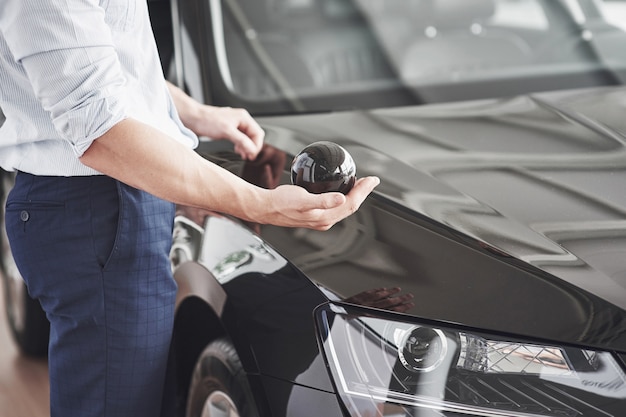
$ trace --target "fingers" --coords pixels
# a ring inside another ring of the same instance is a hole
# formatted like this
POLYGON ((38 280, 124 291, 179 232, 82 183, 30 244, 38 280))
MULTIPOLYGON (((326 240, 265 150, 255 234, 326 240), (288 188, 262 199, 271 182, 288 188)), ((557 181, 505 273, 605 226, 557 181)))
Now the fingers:
POLYGON ((232 109, 235 115, 236 127, 231 133, 229 138, 235 145, 235 150, 243 159, 254 160, 262 149, 265 133, 258 123, 257 123, 247 111, 243 109, 232 109))
POLYGON ((235 152, 244 160, 254 160, 262 149, 264 134, 255 133, 254 136, 249 136, 245 133, 235 129, 230 134, 228 138, 234 145, 235 152))
POLYGON ((319 225, 311 227, 317 230, 328 230, 335 224, 340 221, 349 216, 358 210, 367 197, 381 181, 376 177, 365 177, 357 180, 351 191, 346 195, 339 193, 332 193, 316 194, 311 196, 318 196, 319 210, 319 217, 318 219, 319 225))
POLYGON ((347 196, 348 200, 351 202, 353 210, 356 211, 367 197, 380 182, 380 178, 373 176, 358 179, 353 187, 347 196))
POLYGON ((356 211, 367 197, 380 182, 379 177, 365 177, 356 180, 355 184, 348 194, 344 196, 343 194, 336 192, 331 192, 313 195, 318 196, 318 198, 321 203, 320 208, 325 209, 331 209, 336 208, 345 204, 346 206, 341 208, 350 210, 350 214, 356 211))
POLYGON ((381 181, 376 177, 366 177, 357 180, 354 187, 347 195, 337 192, 313 194, 301 187, 293 185, 283 185, 271 190, 267 190, 267 204, 260 207, 259 217, 260 223, 291 227, 303 227, 323 231, 330 229, 333 225, 354 213, 373 190, 381 181))
POLYGON ((254 160, 259 153, 263 144, 265 133, 258 123, 254 119, 246 109, 226 107, 217 107, 205 105, 201 107, 199 122, 194 124, 193 131, 200 136, 205 136, 216 139, 223 139, 231 141, 234 145, 236 153, 240 155, 245 160, 254 160))

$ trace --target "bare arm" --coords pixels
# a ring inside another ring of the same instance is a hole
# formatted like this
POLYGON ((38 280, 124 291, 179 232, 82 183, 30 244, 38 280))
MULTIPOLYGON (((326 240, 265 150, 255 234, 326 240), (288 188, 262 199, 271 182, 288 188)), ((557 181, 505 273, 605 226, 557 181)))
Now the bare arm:
POLYGON ((375 177, 361 178, 347 197, 339 193, 311 194, 301 187, 284 185, 272 190, 267 190, 248 183, 235 175, 204 159, 195 152, 154 128, 133 119, 127 119, 117 124, 92 144, 80 159, 82 163, 116 179, 172 202, 229 214, 242 219, 258 223, 292 227, 298 226, 324 230, 356 211, 367 196, 380 181, 375 177))
POLYGON ((257 156, 263 146, 264 131, 246 110, 241 108, 219 107, 199 103, 179 88, 167 81, 168 88, 183 124, 199 136, 204 136, 214 139, 228 139, 235 145, 235 151, 244 159, 252 160, 257 156))

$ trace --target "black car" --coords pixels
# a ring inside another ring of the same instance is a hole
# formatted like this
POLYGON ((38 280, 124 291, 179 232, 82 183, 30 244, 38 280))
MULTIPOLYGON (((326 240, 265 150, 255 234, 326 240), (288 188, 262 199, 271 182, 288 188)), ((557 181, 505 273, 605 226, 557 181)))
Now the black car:
MULTIPOLYGON (((626 81, 626 1, 596 0, 190 0, 172 2, 172 61, 163 61, 169 78, 204 103, 248 108, 266 130, 266 144, 257 161, 244 162, 222 141, 202 140, 198 153, 264 188, 290 182, 291 161, 306 145, 323 140, 340 144, 356 162, 357 176, 376 175, 383 180, 357 213, 325 232, 250 224, 215 213, 179 206, 170 258, 179 289, 172 360, 182 416, 360 416, 508 416, 620 417, 626 415, 626 81)), ((28 352, 45 351, 45 321, 24 292, 4 241, 2 262, 10 319, 21 347, 28 352)), ((5 192, 12 178, 4 174, 5 192)))

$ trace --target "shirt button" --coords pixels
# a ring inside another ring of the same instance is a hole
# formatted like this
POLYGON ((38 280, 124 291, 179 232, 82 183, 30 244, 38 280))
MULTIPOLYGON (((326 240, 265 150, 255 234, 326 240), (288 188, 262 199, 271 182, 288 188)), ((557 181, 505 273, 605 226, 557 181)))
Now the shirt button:
POLYGON ((28 211, 23 210, 20 214, 20 219, 24 222, 28 221, 30 216, 28 212, 28 211))

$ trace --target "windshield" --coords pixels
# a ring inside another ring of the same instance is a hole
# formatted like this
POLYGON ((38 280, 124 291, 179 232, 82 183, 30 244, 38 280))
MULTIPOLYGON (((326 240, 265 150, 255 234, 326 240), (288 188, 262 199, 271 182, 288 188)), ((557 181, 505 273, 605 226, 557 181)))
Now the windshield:
POLYGON ((272 102, 287 102, 293 111, 318 111, 351 108, 369 108, 493 97, 531 92, 602 85, 622 84, 626 77, 626 0, 210 0, 211 6, 212 32, 220 76, 228 91, 258 112, 272 112, 272 102))

